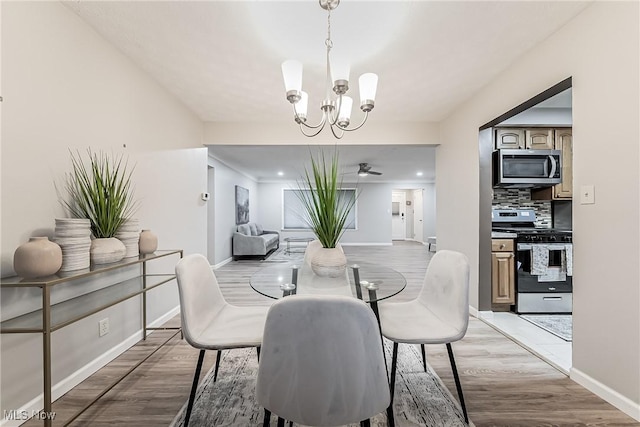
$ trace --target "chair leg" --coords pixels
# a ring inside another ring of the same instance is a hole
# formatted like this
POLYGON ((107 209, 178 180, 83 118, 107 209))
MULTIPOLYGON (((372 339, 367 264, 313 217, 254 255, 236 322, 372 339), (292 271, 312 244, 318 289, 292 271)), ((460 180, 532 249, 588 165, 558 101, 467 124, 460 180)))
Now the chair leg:
POLYGON ((279 417, 278 416, 278 420, 277 427, 284 427, 285 423, 285 420, 283 418, 279 417))
POLYGON ((393 404, 395 388, 396 371, 397 365, 398 347, 398 343, 394 341, 393 345, 392 356, 392 362, 390 380, 390 403, 387 409, 387 414, 388 424, 390 427, 394 427, 395 423, 393 411, 393 404))
POLYGON ((260 357, 260 355, 261 347, 259 346, 256 347, 257 355, 257 359, 259 363, 260 357))
POLYGON ((426 357, 425 345, 423 344, 422 343, 421 348, 422 358, 424 371, 427 372, 426 357))
POLYGON ((367 419, 360 422, 360 427, 369 427, 371 426, 370 419, 367 419))
POLYGON ((216 362, 214 372, 214 377, 213 382, 216 382, 221 358, 222 350, 217 350, 216 362))
POLYGON ((184 423, 184 427, 188 427, 190 417, 197 389, 199 378, 201 371, 203 361, 205 352, 205 350, 200 350, 197 364, 192 386, 188 404, 184 423))
POLYGON ((265 408, 264 411, 263 427, 269 427, 270 425, 271 412, 265 408))
POLYGON ((464 416, 466 425, 470 424, 469 423, 468 416, 464 399, 459 377, 457 370, 453 352, 451 345, 451 343, 447 343, 446 345, 455 381, 457 390, 464 416))

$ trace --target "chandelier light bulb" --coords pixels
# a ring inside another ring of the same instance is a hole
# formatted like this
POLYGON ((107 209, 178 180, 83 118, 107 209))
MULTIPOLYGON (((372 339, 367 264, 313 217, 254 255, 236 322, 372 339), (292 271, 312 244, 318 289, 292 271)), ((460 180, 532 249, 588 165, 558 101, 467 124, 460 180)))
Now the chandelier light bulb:
POLYGON ((296 60, 288 60, 283 62, 281 66, 285 87, 287 99, 292 103, 298 102, 302 89, 302 76, 303 68, 302 63, 296 60))
POLYGON ((340 109, 338 113, 338 118, 337 123, 339 127, 344 128, 348 126, 350 122, 351 112, 352 112, 353 98, 346 96, 342 96, 341 100, 340 109))
POLYGON ((302 123, 306 122, 307 115, 308 109, 308 95, 305 91, 301 91, 299 100, 295 103, 294 107, 295 113, 295 119, 297 123, 302 123))
POLYGON ((378 76, 373 73, 366 73, 361 75, 359 79, 359 86, 361 105, 361 109, 366 112, 373 110, 377 88, 378 76))

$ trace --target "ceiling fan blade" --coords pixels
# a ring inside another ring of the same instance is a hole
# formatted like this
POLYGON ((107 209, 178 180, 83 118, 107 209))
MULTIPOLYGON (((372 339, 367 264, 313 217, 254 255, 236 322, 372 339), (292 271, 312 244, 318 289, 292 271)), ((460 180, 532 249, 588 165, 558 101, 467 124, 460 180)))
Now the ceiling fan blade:
POLYGON ((380 172, 372 171, 368 171, 369 174, 374 175, 382 175, 382 173, 380 172))

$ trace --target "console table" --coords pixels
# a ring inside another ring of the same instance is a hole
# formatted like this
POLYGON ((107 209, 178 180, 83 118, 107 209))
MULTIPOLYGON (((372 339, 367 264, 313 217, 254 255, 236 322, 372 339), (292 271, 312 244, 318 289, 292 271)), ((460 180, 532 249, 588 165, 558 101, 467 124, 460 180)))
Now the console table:
MULTIPOLYGON (((146 339, 147 331, 157 329, 175 329, 176 332, 114 382, 63 424, 69 424, 157 351, 180 331, 180 328, 153 328, 147 326, 146 311, 146 293, 150 290, 176 279, 175 272, 168 274, 150 274, 146 271, 148 262, 170 256, 183 257, 183 250, 159 250, 154 253, 124 259, 114 263, 98 265, 91 265, 89 269, 67 272, 60 272, 53 276, 36 279, 23 279, 19 277, 9 277, 0 281, 0 288, 40 288, 42 295, 42 308, 38 310, 13 318, 0 323, 0 333, 41 333, 43 340, 43 372, 44 414, 52 414, 51 335, 55 331, 103 310, 138 296, 142 296, 142 340, 146 339), (136 265, 141 265, 143 271, 138 276, 112 284, 100 289, 51 305, 51 293, 55 286, 65 283, 136 265)), ((48 427, 52 425, 53 420, 45 416, 44 425, 48 427)))

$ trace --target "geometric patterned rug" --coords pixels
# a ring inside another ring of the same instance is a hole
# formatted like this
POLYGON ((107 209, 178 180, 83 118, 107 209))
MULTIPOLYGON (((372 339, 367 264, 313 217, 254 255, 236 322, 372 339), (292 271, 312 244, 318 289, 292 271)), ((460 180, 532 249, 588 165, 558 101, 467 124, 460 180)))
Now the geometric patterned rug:
POLYGON ((572 342, 572 315, 557 315, 535 314, 530 314, 526 315, 520 315, 520 317, 541 328, 551 333, 568 342, 572 342))
MULTIPOLYGON (((223 352, 217 382, 213 383, 213 369, 200 382, 190 420, 189 425, 193 427, 228 426, 262 426, 264 413, 255 400, 255 381, 258 366, 255 349, 236 349, 223 352)), ((394 418, 397 426, 408 427, 426 426, 431 427, 465 426, 462 412, 456 400, 428 365, 428 372, 423 371, 419 347, 415 345, 401 344, 399 350, 394 403, 394 418)), ((170 427, 183 427, 186 403, 172 422, 170 427)), ((386 413, 378 415, 372 419, 371 425, 375 427, 387 426, 386 413)), ((391 359, 390 351, 391 345, 385 342, 389 364, 391 359)), ((273 415, 271 425, 276 425, 278 419, 273 415)), ((461 379, 464 391, 464 375, 461 379)))

